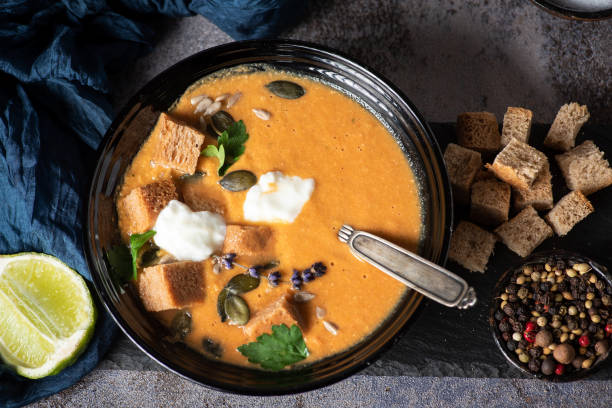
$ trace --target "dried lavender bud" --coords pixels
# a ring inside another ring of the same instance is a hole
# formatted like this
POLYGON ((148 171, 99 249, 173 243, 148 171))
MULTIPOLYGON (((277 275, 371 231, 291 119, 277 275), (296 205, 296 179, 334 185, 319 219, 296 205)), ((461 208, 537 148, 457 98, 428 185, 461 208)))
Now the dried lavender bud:
POLYGON ((309 282, 315 279, 314 275, 310 271, 310 269, 308 269, 302 272, 302 278, 303 282, 309 282))
POLYGON ((223 255, 221 258, 221 262, 224 268, 228 269, 232 269, 233 268, 233 264, 236 257, 236 253, 230 253, 223 255))
POLYGON ((258 271, 255 267, 250 267, 249 269, 248 267, 248 272, 251 277, 256 278, 260 278, 260 275, 258 271))
POLYGON ((315 262, 311 267, 315 277, 319 277, 323 276, 326 272, 327 268, 324 264, 320 262, 315 262))

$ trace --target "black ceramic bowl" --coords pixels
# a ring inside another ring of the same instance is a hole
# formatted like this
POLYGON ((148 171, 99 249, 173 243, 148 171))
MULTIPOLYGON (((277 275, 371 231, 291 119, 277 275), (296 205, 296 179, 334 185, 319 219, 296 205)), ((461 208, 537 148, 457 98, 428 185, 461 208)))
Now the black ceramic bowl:
POLYGON ((612 7, 609 6, 597 7, 596 3, 589 6, 582 4, 571 4, 567 1, 551 0, 531 0, 535 5, 556 16, 573 20, 589 20, 589 21, 606 19, 612 17, 612 7))
POLYGON ((591 259, 575 253, 563 250, 554 250, 552 251, 542 252, 533 254, 525 259, 520 263, 510 268, 501 276, 493 290, 493 296, 491 300, 489 315, 490 330, 497 346, 510 364, 528 376, 532 376, 540 379, 557 382, 563 382, 572 381, 584 378, 590 375, 608 363, 610 350, 605 354, 598 357, 590 368, 571 373, 567 373, 560 376, 553 374, 549 376, 539 373, 535 374, 524 367, 524 364, 520 362, 516 353, 509 350, 501 337, 501 333, 494 315, 496 311, 500 308, 501 301, 500 297, 511 278, 514 271, 527 265, 540 264, 557 260, 572 261, 576 263, 586 263, 590 265, 594 273, 610 287, 612 287, 612 276, 605 267, 591 259))
POLYGON ((307 43, 280 40, 236 42, 203 51, 180 62, 157 76, 135 95, 118 115, 105 136, 92 182, 86 216, 86 253, 96 289, 106 308, 127 336, 149 356, 168 369, 198 383, 231 392, 262 395, 294 393, 313 389, 342 379, 371 363, 385 347, 389 345, 407 323, 422 299, 416 292, 409 292, 388 319, 366 339, 350 349, 326 359, 292 370, 275 373, 235 366, 207 358, 181 344, 174 344, 163 340, 165 330, 156 320, 142 309, 137 295, 129 287, 125 292, 113 282, 108 261, 108 251, 119 242, 114 199, 115 192, 127 167, 150 132, 160 112, 167 110, 193 82, 218 70, 244 64, 264 64, 280 70, 287 70, 315 78, 355 97, 387 125, 403 150, 416 176, 422 207, 422 234, 419 251, 422 256, 440 264, 445 263, 452 222, 452 202, 449 184, 439 147, 428 126, 412 104, 398 89, 373 71, 337 52, 307 43))

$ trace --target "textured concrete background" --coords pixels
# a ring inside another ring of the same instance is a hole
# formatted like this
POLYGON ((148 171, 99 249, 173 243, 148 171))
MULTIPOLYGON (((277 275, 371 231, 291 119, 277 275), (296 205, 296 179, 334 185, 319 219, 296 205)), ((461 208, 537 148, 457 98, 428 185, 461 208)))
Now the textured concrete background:
MULTIPOLYGON (((588 104, 593 122, 612 123, 612 20, 597 22, 573 22, 552 17, 525 0, 357 0, 311 0, 310 13, 299 26, 285 33, 283 37, 317 42, 343 51, 381 72, 403 90, 429 121, 437 122, 454 121, 458 113, 468 110, 490 110, 501 119, 508 104, 532 108, 537 122, 551 122, 560 104, 573 100, 588 104)), ((115 406, 294 407, 395 407, 417 405, 437 407, 454 406, 610 406, 612 402, 612 381, 587 381, 558 385, 532 380, 501 379, 409 377, 400 376, 393 362, 375 366, 345 381, 318 391, 295 396, 268 398, 241 397, 208 390, 164 371, 122 336, 98 369, 71 388, 32 406, 40 407, 115 406)), ((154 51, 116 77, 117 91, 112 97, 118 110, 133 93, 159 72, 193 53, 232 40, 202 16, 169 21, 160 31, 161 39, 154 51)))

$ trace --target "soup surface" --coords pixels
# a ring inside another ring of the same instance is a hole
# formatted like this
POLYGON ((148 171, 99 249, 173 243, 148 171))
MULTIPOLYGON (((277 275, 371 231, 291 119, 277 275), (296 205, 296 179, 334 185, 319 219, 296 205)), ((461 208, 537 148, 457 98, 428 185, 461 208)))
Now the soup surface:
MULTIPOLYGON (((227 224, 254 225, 266 224, 271 230, 275 243, 259 254, 235 259, 238 264, 248 266, 276 260, 280 266, 262 273, 261 283, 256 289, 242 295, 253 318, 285 293, 295 294, 290 281, 293 269, 302 270, 319 261, 327 267, 326 274, 301 286, 301 291, 314 294, 314 299, 296 305, 302 320, 300 325, 309 353, 306 363, 324 358, 356 344, 379 326, 392 311, 406 291, 402 284, 354 257, 347 246, 337 239, 337 231, 344 224, 374 233, 411 250, 417 250, 422 224, 416 183, 408 161, 395 140, 376 117, 354 100, 324 84, 306 78, 272 70, 260 72, 234 72, 205 79, 190 87, 167 114, 203 131, 200 113, 195 113, 192 98, 205 94, 213 98, 225 94, 243 94, 230 108, 221 107, 235 119, 243 121, 249 134, 244 153, 227 171, 248 170, 258 176, 273 171, 314 181, 314 190, 293 222, 250 222, 245 220, 243 208, 247 191, 231 192, 219 186, 218 158, 199 156, 196 169, 205 174, 200 177, 181 178, 180 172, 151 164, 156 148, 153 141, 160 130, 158 125, 139 151, 126 174, 118 195, 119 201, 136 188, 161 179, 172 178, 181 199, 195 211, 206 210, 221 214, 227 224), (302 86, 306 94, 296 99, 287 99, 276 96, 265 85, 278 80, 287 80, 302 86), (276 287, 269 284, 265 276, 276 269, 281 273, 281 283, 276 287), (269 113, 268 121, 258 117, 252 109, 262 109, 269 113), (325 320, 338 329, 334 335, 325 324, 325 320), (325 317, 317 317, 316 308, 325 311, 325 317)), ((214 274, 212 259, 204 260, 204 300, 189 307, 192 318, 192 330, 183 340, 193 348, 208 355, 202 344, 203 339, 211 339, 222 347, 221 360, 240 365, 251 365, 236 347, 256 339, 247 335, 241 326, 221 322, 217 309, 218 295, 232 277, 245 271, 236 266, 214 274)), ((169 326, 176 310, 155 313, 162 322, 169 326)), ((119 210, 119 223, 124 239, 128 240, 129 232, 125 224, 126 215, 119 210)), ((203 145, 217 144, 208 132, 203 145)))

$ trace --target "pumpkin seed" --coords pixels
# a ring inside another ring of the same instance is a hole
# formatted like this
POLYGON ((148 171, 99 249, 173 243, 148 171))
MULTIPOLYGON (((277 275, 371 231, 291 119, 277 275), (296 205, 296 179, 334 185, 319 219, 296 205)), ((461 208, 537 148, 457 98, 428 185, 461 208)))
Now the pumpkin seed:
POLYGON ((264 86, 270 91, 270 92, 279 97, 286 99, 295 99, 299 98, 305 94, 305 91, 303 87, 293 82, 282 80, 274 81, 264 86))
POLYGON ((211 126, 214 131, 217 135, 221 135, 225 131, 235 122, 232 116, 228 113, 224 111, 219 111, 211 116, 211 126))
POLYGON ((219 294, 217 302, 217 311, 221 319, 221 323, 226 321, 228 316, 227 315, 225 309, 225 302, 227 298, 227 297, 230 293, 230 291, 226 286, 219 294))
POLYGON ((260 279, 252 277, 248 274, 240 274, 233 277, 228 283, 226 287, 231 294, 240 294, 248 292, 257 288, 260 283, 260 279))
POLYGON ((276 260, 273 260, 265 264, 256 266, 255 268, 259 270, 266 270, 278 267, 280 265, 280 261, 276 260))
POLYGON ((229 191, 236 192, 246 190, 248 189, 257 183, 257 177, 251 172, 247 170, 239 170, 228 173, 218 183, 225 189, 229 191))
POLYGON ((230 294, 225 300, 224 304, 227 315, 230 320, 230 324, 239 325, 239 326, 243 325, 247 323, 250 317, 250 312, 247 303, 239 296, 230 294))
POLYGON ((206 173, 201 171, 197 171, 193 174, 184 174, 179 177, 179 180, 184 181, 197 181, 203 177, 206 176, 206 173))
POLYGON ((187 335, 191 332, 192 328, 192 318, 191 313, 187 310, 181 310, 177 312, 172 321, 170 327, 170 336, 169 340, 178 341, 184 340, 187 335))
POLYGON ((314 299, 315 295, 309 292, 296 292, 293 298, 295 302, 300 303, 304 303, 308 302, 313 299, 314 299))
POLYGON ((149 240, 142 246, 138 252, 137 263, 138 267, 147 267, 155 264, 158 257, 157 252, 161 249, 149 240))
POLYGON ((209 338, 204 338, 202 341, 202 345, 205 351, 209 353, 218 358, 222 357, 223 351, 223 349, 221 345, 213 340, 209 338))

